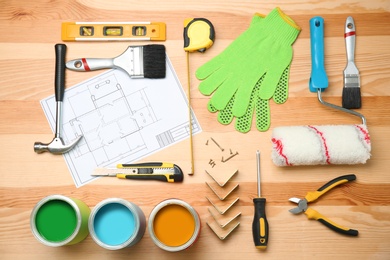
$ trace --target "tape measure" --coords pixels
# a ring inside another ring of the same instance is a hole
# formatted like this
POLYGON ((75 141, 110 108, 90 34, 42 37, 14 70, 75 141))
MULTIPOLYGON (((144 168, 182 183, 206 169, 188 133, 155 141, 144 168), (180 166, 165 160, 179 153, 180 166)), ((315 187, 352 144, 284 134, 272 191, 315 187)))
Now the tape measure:
POLYGON ((192 132, 193 124, 191 108, 191 91, 190 72, 189 57, 189 53, 197 51, 202 53, 212 46, 215 39, 215 31, 213 26, 211 22, 204 18, 188 18, 184 20, 184 31, 183 35, 184 41, 184 50, 186 51, 187 63, 187 72, 188 100, 188 108, 189 124, 190 146, 191 168, 189 175, 193 175, 195 170, 194 169, 194 162, 193 145, 192 132))
POLYGON ((187 18, 184 22, 184 35, 183 33, 184 41, 184 50, 187 52, 193 52, 197 51, 200 52, 204 52, 213 45, 215 38, 215 31, 213 26, 211 22, 204 18, 187 18))

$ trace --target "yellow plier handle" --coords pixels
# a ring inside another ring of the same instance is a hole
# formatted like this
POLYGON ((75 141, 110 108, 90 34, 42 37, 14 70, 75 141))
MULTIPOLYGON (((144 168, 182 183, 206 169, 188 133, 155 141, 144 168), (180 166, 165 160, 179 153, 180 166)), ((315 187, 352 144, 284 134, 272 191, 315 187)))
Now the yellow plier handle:
POLYGON ((313 192, 308 192, 305 198, 307 201, 308 202, 313 202, 328 191, 337 186, 347 182, 356 180, 356 176, 353 174, 349 174, 351 175, 346 175, 338 177, 330 181, 318 189, 317 191, 313 192))
POLYGON ((306 216, 307 214, 308 219, 315 220, 317 220, 323 224, 327 227, 339 233, 352 236, 356 236, 358 235, 358 231, 357 230, 351 229, 341 226, 337 224, 325 217, 314 209, 308 208, 305 212, 306 216))

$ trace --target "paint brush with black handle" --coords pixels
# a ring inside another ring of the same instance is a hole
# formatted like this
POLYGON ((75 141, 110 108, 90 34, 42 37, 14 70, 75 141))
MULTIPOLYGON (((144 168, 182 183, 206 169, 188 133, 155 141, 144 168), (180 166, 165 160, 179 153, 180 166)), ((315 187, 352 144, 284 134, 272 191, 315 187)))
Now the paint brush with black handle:
POLYGON ((361 108, 361 99, 360 78, 359 71, 356 66, 354 61, 355 43, 356 33, 355 28, 355 24, 353 19, 350 15, 346 20, 345 29, 345 34, 344 34, 346 46, 347 58, 347 65, 344 71, 344 84, 342 96, 342 107, 349 109, 354 109, 361 108))
POLYGON ((149 78, 154 79, 165 78, 166 72, 166 61, 165 46, 160 44, 149 44, 151 45, 133 46, 129 46, 124 53, 114 58, 84 58, 72 60, 66 63, 67 68, 74 71, 89 71, 103 69, 118 68, 124 70, 132 78, 149 78))

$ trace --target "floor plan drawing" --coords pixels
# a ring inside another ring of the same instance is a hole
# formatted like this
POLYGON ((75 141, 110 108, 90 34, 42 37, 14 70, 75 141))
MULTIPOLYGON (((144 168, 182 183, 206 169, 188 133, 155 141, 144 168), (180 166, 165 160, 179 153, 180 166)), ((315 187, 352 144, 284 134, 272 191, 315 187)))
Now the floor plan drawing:
MULTIPOLYGON (((62 133, 65 143, 70 142, 79 136, 84 136, 78 145, 64 156, 76 186, 79 187, 93 180, 90 175, 96 167, 114 167, 119 163, 130 163, 138 160, 150 154, 188 138, 189 134, 188 105, 186 97, 168 58, 167 61, 167 76, 163 79, 131 79, 120 69, 110 70, 77 85, 66 89, 65 93, 63 114, 62 133)), ((53 131, 55 124, 55 101, 54 95, 40 101, 50 125, 53 131)), ((195 115, 192 114, 192 122, 193 134, 201 133, 201 129, 195 115)))
POLYGON ((143 88, 126 97, 120 84, 116 79, 115 75, 111 74, 104 78, 100 81, 89 85, 85 93, 78 93, 74 96, 68 98, 67 100, 72 108, 76 117, 63 125, 78 132, 76 134, 83 135, 85 142, 78 147, 75 156, 82 156, 87 153, 91 153, 97 165, 100 166, 120 156, 126 152, 138 151, 146 148, 142 136, 138 133, 141 129, 157 121, 153 111, 153 107, 149 102, 143 88), (86 110, 79 110, 73 108, 77 107, 80 97, 83 101, 83 107, 86 110), (120 142, 123 151, 116 149, 112 150, 116 142, 120 142))

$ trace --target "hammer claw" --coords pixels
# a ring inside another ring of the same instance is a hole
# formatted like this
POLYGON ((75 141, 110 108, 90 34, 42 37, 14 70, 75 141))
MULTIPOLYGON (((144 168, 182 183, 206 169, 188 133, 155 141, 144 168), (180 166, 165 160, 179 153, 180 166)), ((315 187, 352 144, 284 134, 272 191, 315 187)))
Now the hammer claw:
POLYGON ((37 153, 49 152, 55 154, 62 154, 67 152, 74 148, 78 142, 82 139, 83 136, 79 136, 77 139, 70 143, 66 145, 64 143, 61 137, 55 137, 50 143, 46 144, 38 142, 37 141, 34 145, 34 151, 37 153))

